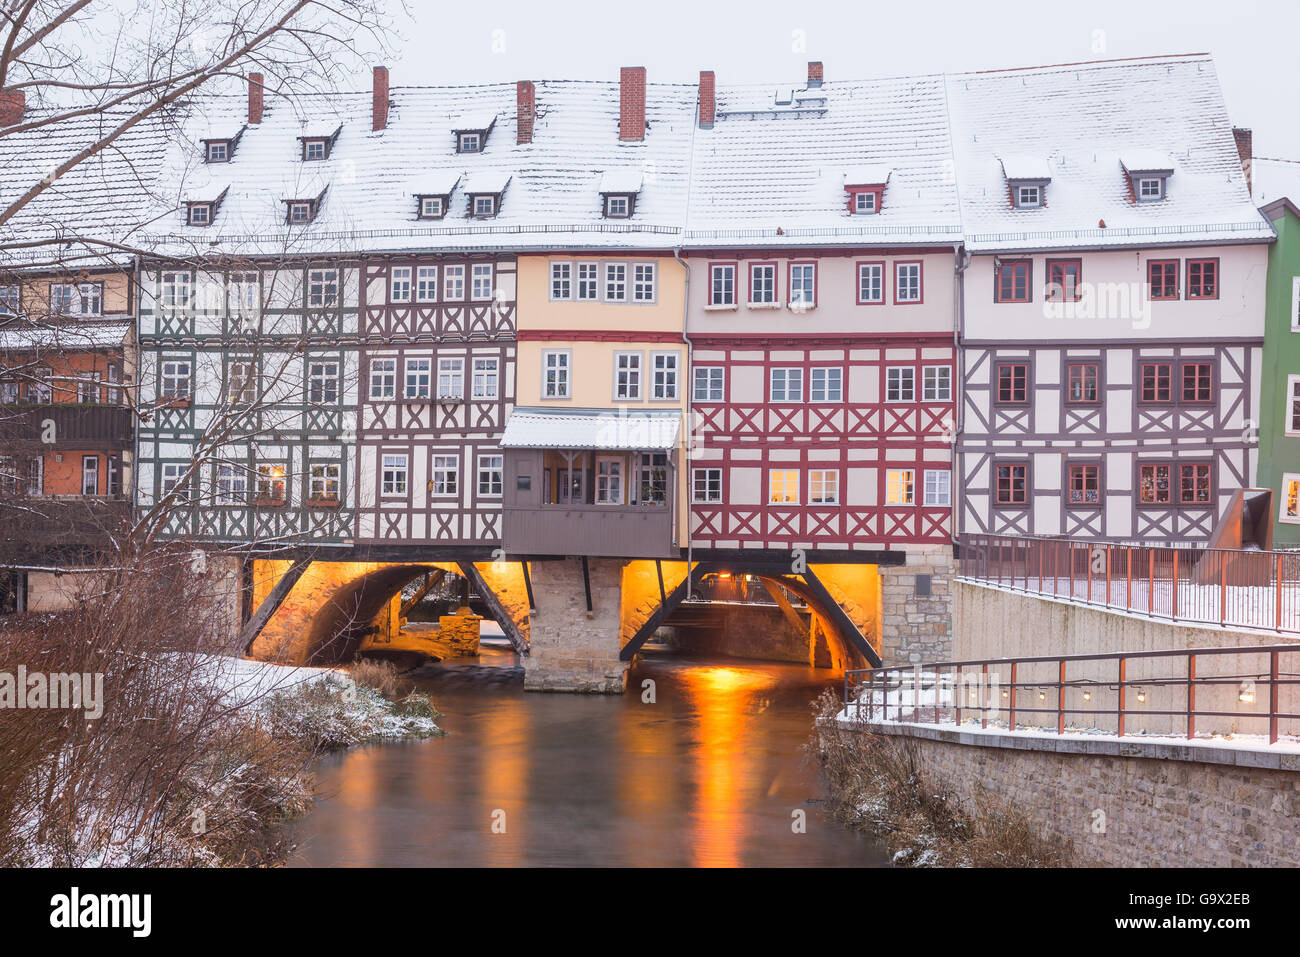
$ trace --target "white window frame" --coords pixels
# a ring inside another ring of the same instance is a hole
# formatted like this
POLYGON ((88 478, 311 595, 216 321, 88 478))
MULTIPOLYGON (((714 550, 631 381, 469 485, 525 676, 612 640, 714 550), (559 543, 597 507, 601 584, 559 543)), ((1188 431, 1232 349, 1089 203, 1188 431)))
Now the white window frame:
POLYGON ((472 357, 472 398, 476 400, 490 400, 499 398, 500 382, 500 357, 472 357))
MULTIPOLYGON (((160 499, 166 496, 179 486, 188 466, 184 463, 162 463, 160 473, 160 499)), ((175 497, 179 501, 189 501, 188 489, 181 488, 175 497)), ((83 489, 84 487, 84 474, 83 476, 83 489)))
POLYGON ((490 263, 474 263, 471 269, 471 301, 489 301, 493 299, 495 291, 494 265, 490 263))
POLYGON ((885 401, 892 403, 908 403, 916 401, 916 381, 915 368, 910 366, 887 366, 886 370, 885 391, 885 401), (897 395, 891 396, 891 392, 897 391, 897 395))
POLYGON ((99 479, 100 475, 99 458, 97 454, 82 455, 81 482, 81 495, 86 496, 99 496, 99 479))
POLYGON ((712 307, 736 307, 738 300, 736 284, 737 272, 737 265, 733 263, 710 263, 709 268, 709 284, 708 305, 712 307))
POLYGON ((193 203, 188 206, 188 224, 194 226, 205 226, 211 224, 211 217, 212 203, 193 203))
POLYGON ((402 396, 408 400, 430 399, 432 391, 432 358, 427 356, 406 357, 403 368, 403 385, 402 396))
POLYGON ((599 262, 575 262, 575 301, 584 302, 595 302, 600 301, 601 280, 601 272, 599 262))
POLYGON ((477 458, 476 493, 479 498, 498 498, 502 497, 504 485, 504 460, 503 453, 480 453, 477 458), (487 479, 487 491, 484 490, 485 475, 487 479))
POLYGON ((623 455, 596 455, 594 465, 595 490, 594 503, 600 505, 624 505, 626 498, 626 464, 623 455), (606 471, 602 474, 602 467, 606 467, 606 471))
POLYGON ((628 262, 604 262, 602 272, 602 285, 603 301, 613 303, 624 303, 628 301, 628 262))
POLYGON ((308 308, 330 308, 339 304, 339 280, 338 269, 308 269, 307 300, 308 308))
POLYGON ((923 475, 923 504, 927 507, 951 507, 951 470, 945 469, 926 469, 923 475))
POLYGON ((876 193, 870 190, 860 190, 854 192, 853 212, 858 215, 869 214, 873 214, 877 212, 876 193))
POLYGON ((720 402, 725 401, 725 366, 696 366, 693 371, 693 402, 720 402), (716 391, 716 397, 712 394, 716 391))
POLYGON ((214 495, 215 505, 246 505, 248 501, 248 475, 244 466, 236 463, 218 463, 215 470, 214 485, 214 495))
POLYGON ((457 151, 460 153, 477 153, 482 152, 483 146, 483 140, 482 133, 478 131, 458 133, 458 147, 457 151))
POLYGON ((702 467, 692 469, 692 504, 721 504, 723 500, 722 489, 722 469, 714 467, 702 467), (703 487, 703 497, 701 497, 701 476, 704 480, 703 487))
POLYGON ((230 158, 230 153, 228 141, 211 141, 206 144, 207 146, 206 158, 208 163, 222 163, 229 162, 230 158))
POLYGON ((612 394, 615 401, 640 401, 643 397, 644 354, 639 351, 617 351, 614 353, 612 394))
POLYGON ((443 266, 443 300, 450 302, 460 302, 466 299, 466 279, 465 266, 461 264, 451 264, 443 266))
POLYGON ((1042 186, 1023 184, 1015 188, 1016 201, 1015 206, 1022 209, 1040 208, 1042 204, 1042 186), (1025 198, 1032 193, 1032 200, 1025 198))
POLYGON ((227 301, 230 312, 246 318, 260 315, 261 301, 260 274, 255 271, 232 272, 227 278, 227 301))
POLYGON ((1138 177, 1137 182, 1137 193, 1139 201, 1148 202, 1163 199, 1164 195, 1164 182, 1162 177, 1138 177), (1154 184, 1154 191, 1149 194, 1147 190, 1148 184, 1154 184))
POLYGON ((895 264, 895 301, 900 304, 911 303, 919 303, 923 301, 922 278, 922 264, 918 262, 900 262, 895 264), (914 271, 915 275, 904 280, 904 270, 909 272, 914 271))
POLYGON ((952 400, 952 367, 945 365, 927 365, 922 367, 922 401, 931 402, 947 402, 952 400))
POLYGON ((548 349, 542 351, 541 399, 568 399, 572 397, 572 351, 567 349, 548 349), (549 374, 552 370, 556 373, 555 384, 555 391, 549 392, 550 383, 549 374), (556 360, 553 364, 552 359, 556 360))
POLYGON ((651 366, 652 379, 650 397, 652 401, 676 401, 680 394, 680 355, 676 352, 651 352, 651 366))
POLYGON ((489 218, 494 217, 497 213, 497 197, 493 194, 477 194, 472 197, 472 216, 476 218, 489 218))
POLYGON ((463 399, 465 395, 465 361, 463 357, 439 357, 437 367, 437 396, 438 400, 449 399, 463 399))
POLYGON ((790 308, 798 310, 812 309, 816 306, 817 292, 817 263, 790 263, 788 269, 789 280, 788 303, 790 308), (807 284, 810 290, 810 298, 805 299, 802 295, 805 279, 799 279, 796 286, 796 270, 802 276, 806 276, 807 284), (796 287, 800 292, 800 298, 795 297, 796 287))
POLYGON ((752 306, 774 306, 779 305, 778 293, 777 270, 777 263, 751 263, 749 267, 748 304, 752 306), (767 298, 753 298, 757 290, 765 294, 767 298), (757 275, 760 271, 764 274, 762 278, 757 275))
POLYGON ((337 405, 342 398, 341 363, 336 359, 319 359, 308 362, 307 391, 308 403, 314 405, 337 405), (332 389, 333 398, 327 396, 332 389), (318 392, 320 397, 316 398, 318 392))
POLYGON ((455 453, 440 453, 432 454, 430 470, 429 498, 456 498, 459 494, 459 455, 455 453))
POLYGON ((294 201, 289 203, 288 219, 288 223, 292 225, 299 225, 307 223, 311 221, 313 217, 313 203, 310 201, 294 201))
POLYGON ((392 267, 390 281, 390 301, 406 303, 411 301, 412 293, 412 268, 408 266, 392 267))
POLYGON ((769 468, 768 477, 767 504, 772 505, 796 506, 801 504, 800 497, 801 474, 797 468, 769 468), (779 474, 782 478, 779 492, 776 483, 776 479, 779 474), (791 475, 793 478, 793 492, 791 493, 788 483, 791 475), (793 494, 793 499, 788 499, 783 496, 793 494))
POLYGON ((550 301, 572 301, 574 293, 573 284, 574 262, 567 261, 551 261, 549 270, 550 276, 550 301))
POLYGON ((840 473, 838 469, 810 469, 808 473, 808 505, 815 506, 840 505, 840 473))
POLYGON ((393 357, 380 357, 371 359, 369 370, 369 397, 371 401, 394 401, 397 394, 397 359, 393 357))
POLYGON ((1300 373, 1287 376, 1287 385, 1283 415, 1284 435, 1293 437, 1300 436, 1300 373))
POLYGON ((809 369, 809 402, 816 403, 838 403, 843 402, 844 390, 844 371, 842 367, 835 366, 819 367, 809 369), (832 396, 830 387, 833 377, 835 388, 832 396), (819 388, 822 394, 818 397, 819 388), (819 386, 819 377, 821 381, 819 386))
MULTIPOLYGON (((26 494, 30 496, 42 496, 44 492, 44 456, 38 455, 30 459, 28 465, 28 472, 26 480, 26 494)), ((111 486, 106 483, 106 494, 111 494, 111 486)), ((109 459, 110 465, 113 460, 111 456, 109 459)))
POLYGON ((304 161, 323 161, 326 157, 326 141, 323 139, 316 138, 305 140, 303 146, 303 157, 304 161))
POLYGON ((441 219, 445 215, 444 200, 443 196, 422 196, 420 199, 420 208, 419 217, 425 219, 441 219))
POLYGON ((605 198, 605 217, 610 218, 627 218, 631 216, 631 197, 627 194, 608 194, 605 198))
POLYGON ((796 403, 803 403, 803 367, 774 367, 769 370, 769 402, 796 403), (780 395, 778 395, 778 378, 780 382, 780 395))
POLYGON ((416 301, 424 303, 437 301, 438 295, 438 266, 420 266, 416 268, 415 279, 415 289, 416 301))
POLYGON ((159 383, 159 397, 167 399, 190 399, 192 388, 193 364, 189 359, 163 359, 160 364, 159 383))
POLYGON ((381 469, 380 480, 380 498, 404 498, 408 495, 409 483, 409 456, 405 453, 381 453, 380 460, 381 469))
POLYGON ((309 462, 308 477, 309 482, 308 493, 309 499, 327 499, 331 498, 341 500, 342 496, 341 465, 337 463, 327 462, 309 462))
POLYGON ((256 358, 239 358, 230 361, 227 368, 227 400, 230 404, 241 405, 251 404, 257 400, 259 381, 256 358))
POLYGON ((857 273, 858 284, 857 297, 857 304, 885 304, 884 262, 866 262, 858 264, 857 273), (864 290, 874 293, 870 297, 862 295, 864 290), (864 278, 867 284, 864 287, 864 278))
POLYGON ((886 469, 885 506, 900 507, 914 506, 916 502, 916 471, 914 468, 886 469))

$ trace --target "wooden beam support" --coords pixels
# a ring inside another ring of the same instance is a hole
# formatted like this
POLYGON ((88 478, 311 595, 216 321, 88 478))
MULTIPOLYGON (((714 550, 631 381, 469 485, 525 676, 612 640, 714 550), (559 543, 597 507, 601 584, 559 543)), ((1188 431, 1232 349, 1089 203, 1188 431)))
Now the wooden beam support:
POLYGON ((424 581, 414 595, 408 600, 402 603, 400 610, 400 615, 405 618, 411 610, 423 600, 432 589, 442 582, 446 574, 444 569, 439 568, 425 574, 424 581))
POLYGON ((703 565, 697 564, 683 579, 639 629, 628 643, 620 651, 620 661, 630 661, 654 632, 685 598, 689 581, 693 581, 697 584, 704 571, 703 565))
POLYGON ((252 614, 241 631, 238 641, 245 654, 250 654, 253 643, 313 561, 309 557, 294 561, 261 604, 252 614))
POLYGON ((510 615, 472 562, 465 561, 457 563, 464 577, 469 581, 491 611, 514 649, 521 655, 528 654, 528 642, 523 637, 513 617, 510 615))
POLYGON ((828 623, 844 638, 856 648, 873 668, 882 666, 882 660, 877 652, 839 604, 830 594, 811 569, 807 568, 802 574, 802 578, 812 595, 816 598, 821 610, 829 619, 828 623))
POLYGON ((760 578, 761 583, 780 608, 788 622, 801 634, 810 624, 805 622, 786 597, 784 590, 775 583, 765 578, 760 578))

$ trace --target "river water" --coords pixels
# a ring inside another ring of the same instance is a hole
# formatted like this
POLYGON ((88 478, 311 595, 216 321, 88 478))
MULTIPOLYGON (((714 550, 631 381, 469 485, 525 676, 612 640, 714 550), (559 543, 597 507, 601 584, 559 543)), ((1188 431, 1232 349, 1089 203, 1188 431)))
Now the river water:
POLYGON ((413 675, 444 716, 438 723, 450 734, 426 741, 366 746, 326 757, 318 765, 319 796, 312 812, 291 826, 298 848, 290 863, 297 866, 490 866, 510 865, 887 866, 884 846, 825 817, 815 762, 802 752, 812 726, 810 703, 836 676, 803 666, 722 658, 690 658, 654 649, 630 675, 626 696, 525 693, 516 655, 485 646, 476 662, 428 666, 413 675), (643 681, 653 681, 654 703, 643 702, 643 681))

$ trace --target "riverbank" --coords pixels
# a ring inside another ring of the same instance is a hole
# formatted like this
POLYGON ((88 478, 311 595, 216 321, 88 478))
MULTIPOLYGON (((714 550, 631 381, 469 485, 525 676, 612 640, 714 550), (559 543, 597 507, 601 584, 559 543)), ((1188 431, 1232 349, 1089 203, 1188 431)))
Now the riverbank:
POLYGON ((947 781, 926 769, 910 740, 873 733, 863 726, 847 726, 838 719, 843 705, 833 691, 827 691, 819 701, 810 750, 817 756, 829 795, 828 802, 832 815, 844 825, 871 834, 886 842, 894 865, 925 867, 1060 867, 1072 863, 1072 845, 1041 837, 1029 817, 981 789, 968 811, 947 781))

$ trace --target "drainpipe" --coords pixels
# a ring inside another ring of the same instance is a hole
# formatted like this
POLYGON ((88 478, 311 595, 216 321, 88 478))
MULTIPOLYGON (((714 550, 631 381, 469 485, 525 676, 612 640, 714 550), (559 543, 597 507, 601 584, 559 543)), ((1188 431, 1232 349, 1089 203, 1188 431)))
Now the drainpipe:
POLYGON ((954 370, 954 413, 952 445, 952 486, 950 500, 950 525, 954 542, 958 542, 959 501, 963 491, 959 480, 961 462, 958 453, 958 441, 963 432, 964 420, 964 352, 961 346, 961 339, 964 333, 964 273, 971 263, 971 257, 959 244, 954 246, 955 267, 954 276, 954 370))
MULTIPOLYGON (((680 245, 673 249, 674 258, 683 268, 685 278, 684 291, 682 338, 687 348, 687 366, 683 386, 688 391, 686 423, 689 427, 692 421, 693 385, 693 343, 687 331, 687 323, 689 315, 689 299, 690 277, 689 266, 681 255, 680 245)), ((687 540, 687 555, 686 600, 692 599, 692 570, 693 542, 690 528, 691 520, 690 512, 691 502, 691 438, 688 433, 685 445, 684 465, 682 479, 687 495, 687 502, 685 528, 687 540)))

